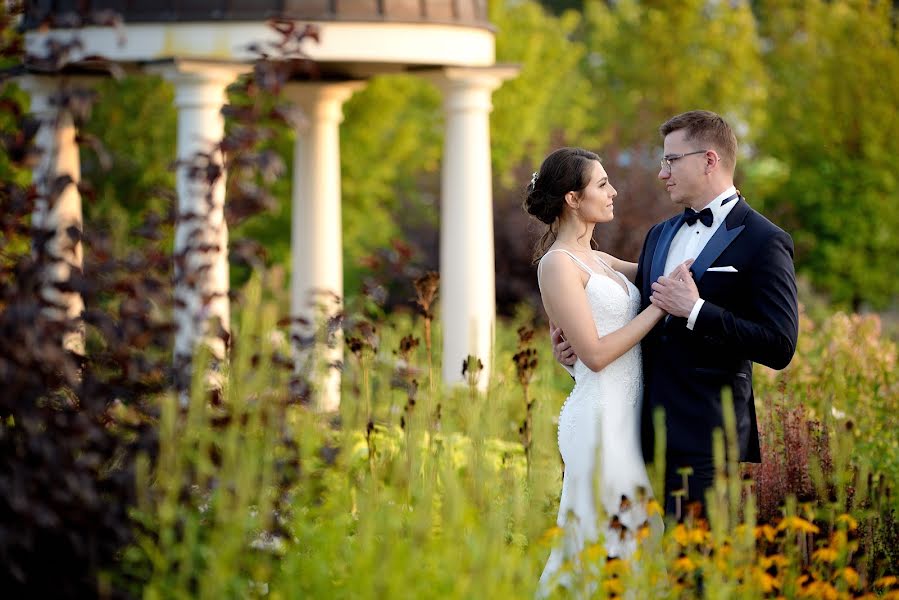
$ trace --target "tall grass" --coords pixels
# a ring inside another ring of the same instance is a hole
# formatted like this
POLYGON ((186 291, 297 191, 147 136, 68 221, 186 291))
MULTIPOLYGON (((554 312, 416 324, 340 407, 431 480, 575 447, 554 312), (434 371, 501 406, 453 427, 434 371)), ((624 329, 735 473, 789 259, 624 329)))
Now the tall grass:
MULTIPOLYGON (((562 472, 556 444, 556 416, 571 380, 552 361, 546 336, 517 329, 533 319, 524 311, 515 322, 498 328, 494 371, 485 394, 475 384, 453 389, 423 383, 439 370, 440 329, 434 326, 431 352, 420 342, 423 320, 405 312, 369 326, 366 343, 349 352, 344 371, 344 396, 339 415, 319 415, 289 397, 289 371, 279 368, 275 308, 261 303, 260 285, 254 280, 245 291, 246 301, 234 331, 235 345, 222 402, 209 402, 199 380, 186 413, 171 396, 161 399, 160 456, 154 467, 142 462, 139 505, 134 513, 141 540, 124 555, 121 569, 141 575, 145 597, 388 598, 531 598, 549 550, 562 533, 554 526, 562 472)), ((762 489, 783 474, 775 469, 750 471, 724 459, 726 446, 735 440, 732 418, 715 438, 717 478, 708 498, 709 519, 669 522, 661 540, 646 539, 634 561, 606 560, 601 541, 585 549, 581 560, 597 567, 580 571, 581 589, 596 597, 616 597, 628 590, 638 598, 829 597, 897 597, 895 498, 890 492, 899 468, 880 452, 890 441, 876 439, 886 429, 861 430, 897 405, 895 376, 885 363, 896 348, 870 330, 866 320, 838 315, 821 324, 804 323, 800 356, 784 374, 759 373, 758 402, 764 415, 767 464, 780 465, 784 456, 803 454, 793 478, 783 476, 767 514, 758 508, 762 489), (809 434, 800 440, 774 416, 795 410, 809 434), (847 328, 868 333, 847 346, 842 342, 847 328), (837 419, 830 408, 839 406, 849 417, 837 419)))

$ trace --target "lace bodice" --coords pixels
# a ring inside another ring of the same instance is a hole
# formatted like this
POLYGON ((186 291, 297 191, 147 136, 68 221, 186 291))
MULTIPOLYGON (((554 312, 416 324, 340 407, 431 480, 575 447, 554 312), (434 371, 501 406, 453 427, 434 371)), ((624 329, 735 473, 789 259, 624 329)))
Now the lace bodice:
MULTIPOLYGON (((622 274, 614 270, 606 263, 602 263, 620 282, 605 273, 598 272, 566 250, 558 249, 546 253, 561 252, 567 255, 590 276, 584 289, 590 308, 597 334, 601 337, 618 330, 636 317, 640 310, 641 298, 639 289, 622 274)), ((642 359, 639 343, 599 372, 592 372, 580 359, 574 364, 573 373, 577 386, 572 392, 573 397, 580 387, 583 393, 594 394, 598 402, 604 403, 610 394, 599 394, 600 388, 605 382, 614 388, 621 387, 620 392, 613 396, 629 399, 632 404, 642 397, 642 359)), ((597 262, 602 260, 597 256, 597 262)))
MULTIPOLYGON (((591 272, 585 291, 590 307, 597 333, 601 337, 620 329, 635 317, 640 311, 641 300, 640 293, 636 286, 619 273, 617 274, 629 289, 626 295, 620 285, 607 276, 596 272, 591 272)), ((642 376, 641 351, 639 343, 599 372, 593 372, 579 359, 574 366, 574 376, 578 386, 598 387, 605 381, 616 386, 624 386, 622 397, 627 397, 633 404, 642 394, 642 376)), ((600 404, 605 401, 606 397, 599 397, 600 404)))

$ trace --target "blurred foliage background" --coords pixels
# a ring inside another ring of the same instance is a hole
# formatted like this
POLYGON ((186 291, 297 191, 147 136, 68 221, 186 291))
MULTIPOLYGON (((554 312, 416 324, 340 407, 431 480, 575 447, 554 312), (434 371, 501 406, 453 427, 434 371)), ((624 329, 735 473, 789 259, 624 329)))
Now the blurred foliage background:
MULTIPOLYGON (((288 171, 269 186, 275 206, 232 229, 232 257, 247 237, 265 245, 267 262, 256 279, 248 268, 233 268, 235 346, 224 404, 206 403, 199 382, 187 413, 180 410, 166 378, 171 328, 147 317, 168 302, 176 118, 170 85, 146 74, 103 82, 81 137, 85 213, 92 350, 83 364, 33 339, 51 339, 30 301, 34 278, 24 217, 28 212, 27 99, 14 84, 0 89, 0 181, 0 366, 9 365, 1 394, 0 554, 7 565, 0 587, 16 597, 19 585, 38 584, 57 597, 415 597, 530 597, 551 542, 561 474, 553 419, 572 382, 553 362, 541 333, 521 334, 540 317, 530 249, 539 232, 520 208, 525 183, 546 152, 561 145, 581 145, 599 151, 620 193, 617 219, 597 229, 601 248, 635 260, 648 227, 675 212, 655 178, 661 146, 657 125, 673 114, 701 106, 726 115, 742 139, 737 184, 752 205, 793 234, 804 308, 798 356, 784 372, 757 369, 756 387, 765 457, 778 456, 742 476, 723 477, 711 533, 671 528, 663 544, 663 560, 629 574, 603 573, 602 584, 664 585, 663 593, 643 596, 681 598, 702 595, 693 571, 705 571, 709 597, 801 597, 899 595, 898 444, 892 430, 897 401, 895 329, 875 315, 848 314, 840 310, 897 312, 896 227, 899 65, 896 4, 873 1, 534 1, 491 1, 499 61, 521 64, 521 75, 495 92, 492 125, 498 309, 506 316, 497 327, 497 355, 487 395, 432 384, 432 366, 440 362, 415 335, 430 335, 410 305, 411 265, 436 267, 442 131, 439 91, 423 79, 397 75, 373 79, 345 105, 341 131, 346 278, 350 309, 363 305, 345 329, 368 342, 347 355, 340 420, 307 411, 291 394, 285 332, 274 331, 288 299, 292 130, 284 126, 263 143, 283 157, 288 171), (390 306, 374 306, 361 289, 373 276, 401 281, 390 306), (523 374, 516 357, 527 349, 537 358, 523 374)), ((1 66, 21 50, 3 11, 1 66)), ((436 322, 434 349, 443 333, 436 322)))
MULTIPOLYGON (((539 229, 520 209, 525 183, 546 152, 566 144, 598 150, 620 193, 617 219, 596 231, 600 248, 634 261, 648 227, 675 212, 656 179, 661 140, 656 127, 671 115, 698 107, 723 114, 736 127, 741 144, 736 183, 751 204, 794 235, 797 269, 830 304, 855 310, 895 308, 899 273, 896 265, 899 187, 894 162, 899 154, 899 119, 894 103, 899 94, 899 55, 894 4, 859 0, 720 2, 700 1, 534 2, 491 1, 490 17, 497 29, 497 62, 519 63, 522 74, 496 91, 491 119, 499 311, 510 316, 519 302, 536 300, 529 254, 539 229)), ((421 262, 437 266, 442 118, 439 93, 429 82, 413 76, 393 75, 373 79, 345 104, 341 140, 347 293, 358 293, 366 268, 360 260, 397 237, 412 243, 421 262)), ((105 82, 87 131, 104 141, 115 161, 105 170, 94 157, 84 156, 84 177, 97 188, 97 197, 85 207, 87 222, 127 234, 126 223, 139 221, 147 202, 129 202, 157 188, 171 189, 176 117, 170 85, 157 78, 138 76, 105 82)), ((243 225, 234 235, 254 237, 266 245, 269 261, 289 267, 290 179, 293 133, 284 127, 272 145, 284 155, 289 170, 273 187, 277 208, 243 225)))

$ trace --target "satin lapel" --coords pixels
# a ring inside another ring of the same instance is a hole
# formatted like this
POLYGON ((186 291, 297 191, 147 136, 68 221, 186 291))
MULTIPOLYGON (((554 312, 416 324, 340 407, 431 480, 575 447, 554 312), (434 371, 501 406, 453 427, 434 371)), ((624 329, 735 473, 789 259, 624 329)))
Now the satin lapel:
POLYGON ((650 286, 663 274, 668 252, 674 236, 683 222, 682 214, 680 217, 667 221, 664 225, 654 252, 652 261, 650 286))
POLYGON ((717 230, 696 259, 691 267, 696 283, 700 281, 708 268, 744 229, 745 225, 741 224, 749 210, 748 204, 741 198, 725 219, 725 223, 717 230))

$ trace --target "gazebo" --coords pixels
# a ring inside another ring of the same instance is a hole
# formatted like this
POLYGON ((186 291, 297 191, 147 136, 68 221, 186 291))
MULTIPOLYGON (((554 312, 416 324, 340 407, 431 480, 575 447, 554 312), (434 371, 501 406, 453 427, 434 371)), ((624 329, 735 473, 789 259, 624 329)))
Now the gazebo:
MULTIPOLYGON (((148 0, 92 0, 80 1, 29 1, 24 22, 27 52, 39 55, 51 40, 64 43, 77 36, 82 44, 71 57, 72 77, 77 77, 79 61, 95 55, 134 69, 160 74, 174 85, 177 120, 177 214, 192 216, 178 219, 175 235, 175 254, 199 234, 207 243, 206 269, 189 261, 181 265, 198 285, 177 286, 175 359, 190 357, 204 339, 217 357, 224 358, 224 344, 208 335, 205 323, 216 316, 227 329, 230 318, 228 295, 227 227, 224 219, 225 177, 217 178, 211 191, 190 180, 184 161, 213 148, 225 131, 222 113, 226 87, 251 68, 256 56, 249 48, 275 38, 268 21, 274 17, 314 25, 320 39, 303 47, 322 75, 314 80, 289 83, 289 94, 306 115, 306 123, 297 129, 293 160, 291 255, 291 315, 310 319, 312 297, 343 297, 339 128, 343 103, 373 75, 410 72, 432 80, 443 91, 445 130, 440 203, 440 284, 444 382, 462 382, 461 364, 469 354, 482 358, 487 370, 480 382, 487 382, 495 327, 494 259, 489 124, 492 92, 518 72, 515 66, 495 65, 494 34, 486 14, 486 0, 222 0, 162 3, 148 0), (122 27, 82 26, 75 31, 70 26, 104 10, 120 15, 122 27)), ((81 174, 72 118, 50 100, 59 84, 59 76, 30 74, 20 80, 32 97, 32 110, 43 120, 37 143, 45 150, 34 181, 51 181, 66 173, 72 178, 51 212, 39 202, 34 219, 57 231, 61 240, 70 227, 82 228, 81 200, 76 185, 81 174)), ((340 372, 333 368, 316 384, 316 405, 322 410, 335 410, 339 403, 340 372)), ((67 264, 79 269, 83 257, 80 242, 60 245, 67 264)), ((79 315, 84 305, 75 293, 61 299, 72 317, 79 315)), ((339 359, 343 349, 319 349, 339 359)), ((222 164, 220 153, 213 153, 208 160, 222 164)), ((66 343, 78 350, 80 341, 73 338, 66 343)))

